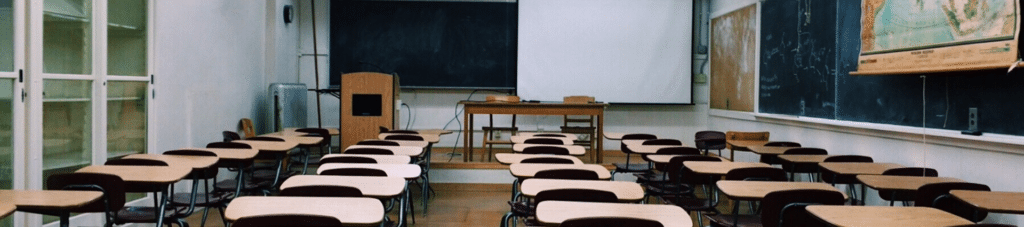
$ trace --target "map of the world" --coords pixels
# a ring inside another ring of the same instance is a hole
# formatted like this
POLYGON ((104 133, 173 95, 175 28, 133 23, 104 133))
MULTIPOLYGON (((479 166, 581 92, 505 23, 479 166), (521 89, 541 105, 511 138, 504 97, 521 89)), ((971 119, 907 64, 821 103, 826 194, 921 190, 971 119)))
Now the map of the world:
POLYGON ((864 54, 918 49, 1006 39, 1013 39, 1016 23, 1016 7, 1012 0, 865 0, 863 10, 862 50, 864 54))

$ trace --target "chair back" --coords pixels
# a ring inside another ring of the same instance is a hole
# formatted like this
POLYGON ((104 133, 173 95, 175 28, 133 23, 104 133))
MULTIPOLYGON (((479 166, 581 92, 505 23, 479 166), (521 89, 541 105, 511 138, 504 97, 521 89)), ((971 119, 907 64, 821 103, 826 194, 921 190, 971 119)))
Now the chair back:
MULTIPOLYGON (((632 134, 626 134, 622 136, 621 140, 646 140, 657 139, 657 136, 650 134, 638 133, 634 133, 632 134)), ((625 143, 620 143, 620 147, 621 151, 622 151, 628 155, 629 154, 633 153, 631 149, 629 149, 625 143)))
MULTIPOLYGON (((730 131, 726 131, 726 140, 734 140, 755 141, 769 141, 770 132, 748 132, 730 131)), ((731 145, 726 144, 726 149, 733 149, 731 145)))
POLYGON ((369 157, 363 157, 343 156, 336 156, 332 157, 325 157, 320 159, 320 164, 331 163, 360 163, 375 164, 378 162, 374 159, 369 157))
POLYGON ((792 148, 785 151, 784 154, 789 155, 827 155, 828 153, 825 149, 817 148, 798 147, 796 148, 792 148))
POLYGON ((538 171, 534 176, 534 178, 549 179, 578 180, 599 180, 599 175, 595 172, 590 170, 572 169, 554 169, 550 170, 546 170, 538 171))
POLYGON ((113 160, 108 160, 103 164, 106 165, 131 166, 170 166, 165 162, 160 160, 144 159, 111 159, 113 160))
POLYGON ((771 181, 787 181, 787 175, 785 171, 781 169, 777 168, 769 167, 748 167, 746 168, 738 168, 731 170, 726 174, 725 178, 726 180, 771 181))
POLYGON ((718 131, 700 131, 695 134, 695 145, 698 149, 707 151, 708 150, 720 150, 726 148, 726 134, 722 132, 718 131))
MULTIPOLYGON (((837 175, 833 172, 827 170, 823 168, 820 169, 821 172, 820 176, 823 182, 834 184, 854 184, 859 183, 855 175, 837 175)), ((823 160, 823 162, 848 162, 869 163, 873 163, 873 158, 868 156, 854 155, 838 155, 829 157, 823 160)))
POLYGON ((801 144, 796 142, 780 141, 774 141, 766 143, 762 146, 777 147, 801 147, 801 144))
POLYGON ((549 157, 535 157, 531 158, 527 158, 520 161, 520 163, 529 163, 550 164, 575 164, 573 160, 563 158, 549 157))
MULTIPOLYGON (((217 157, 217 154, 213 152, 203 150, 183 149, 174 150, 166 151, 162 154, 167 155, 197 156, 212 157, 217 157)), ((197 179, 212 179, 216 177, 218 173, 218 168, 214 167, 201 169, 194 169, 190 174, 197 179)))
POLYGON ((240 140, 241 138, 236 132, 228 131, 223 131, 222 134, 223 138, 223 142, 230 142, 236 140, 240 140))
POLYGON ((257 136, 253 137, 249 137, 244 140, 257 141, 263 141, 280 142, 284 142, 286 141, 282 138, 265 136, 257 136))
POLYGON ((393 130, 389 131, 384 131, 388 133, 401 134, 419 134, 419 132, 410 130, 393 130))
POLYGON ((664 147, 666 148, 661 148, 656 151, 656 154, 665 155, 699 155, 702 153, 699 149, 691 147, 664 147))
POLYGON ((397 142, 393 141, 377 140, 363 140, 365 141, 360 141, 355 144, 358 145, 366 145, 385 146, 399 146, 401 145, 397 142))
POLYGON ((544 201, 562 201, 585 202, 600 202, 611 203, 618 202, 617 196, 612 192, 603 190, 587 189, 555 189, 551 190, 546 190, 538 192, 534 199, 535 204, 538 204, 544 201))
POLYGON ((691 184, 695 185, 702 184, 709 184, 713 182, 713 179, 705 175, 698 174, 687 168, 682 164, 687 161, 698 161, 721 162, 720 158, 705 156, 676 156, 671 159, 663 171, 667 171, 670 181, 677 184, 691 184))
POLYGON ((675 139, 653 139, 649 140, 642 141, 642 145, 677 145, 681 146, 682 144, 683 143, 679 140, 675 139))
POLYGON ((804 207, 809 204, 832 205, 842 205, 845 201, 843 194, 837 191, 812 189, 803 189, 799 190, 791 190, 777 191, 769 193, 762 199, 761 216, 762 226, 767 227, 796 227, 825 226, 820 220, 807 212, 804 207))
POLYGON ((242 131, 244 134, 246 138, 248 138, 256 136, 255 134, 254 127, 252 120, 247 118, 242 118, 239 123, 239 127, 242 131))
POLYGON ((348 176, 374 176, 387 177, 387 173, 384 171, 379 169, 365 168, 339 168, 335 169, 324 170, 318 174, 320 175, 348 176))
POLYGON ((73 190, 96 191, 101 191, 103 195, 101 200, 97 200, 82 206, 67 211, 75 213, 98 212, 111 212, 119 210, 125 205, 125 183, 119 176, 107 174, 95 173, 65 173, 52 175, 47 178, 46 187, 49 190, 73 190))
POLYGON ((838 155, 836 156, 832 156, 827 158, 822 161, 825 162, 851 162, 868 163, 872 163, 874 159, 868 156, 856 155, 838 155))
POLYGON ((293 226, 316 227, 339 227, 343 226, 339 220, 330 216, 314 215, 292 214, 281 214, 279 215, 269 215, 246 217, 240 218, 231 224, 232 227, 289 227, 293 226))
POLYGON ((942 183, 932 183, 921 186, 917 191, 914 206, 931 207, 939 209, 956 215, 974 222, 978 222, 985 219, 988 212, 976 208, 958 199, 952 197, 949 191, 956 190, 991 191, 990 187, 982 184, 963 182, 944 182, 942 183))
POLYGON ((620 226, 637 227, 663 227, 664 225, 657 221, 652 220, 623 217, 596 217, 592 218, 583 218, 569 219, 562 222, 559 226, 562 227, 614 227, 620 226))
POLYGON ((206 148, 217 148, 236 149, 252 149, 251 145, 246 144, 242 143, 230 142, 215 142, 211 143, 207 143, 206 148))
POLYGON ((296 129, 296 132, 301 132, 310 134, 306 136, 313 136, 320 137, 322 138, 321 142, 316 145, 321 146, 329 145, 331 142, 332 137, 327 129, 319 128, 299 128, 301 129, 296 129))
POLYGON ((522 153, 527 154, 543 154, 564 155, 568 155, 570 154, 568 149, 563 147, 547 146, 530 146, 532 147, 527 147, 523 149, 522 153))
POLYGON ((900 168, 896 168, 884 171, 882 175, 907 176, 915 176, 936 177, 938 176, 937 170, 932 168, 918 167, 904 167, 900 168))
POLYGON ((537 137, 547 137, 564 138, 568 138, 568 136, 567 135, 559 134, 535 134, 532 136, 537 137))
POLYGON ((564 140, 559 139, 549 138, 539 137, 541 138, 531 138, 524 140, 523 144, 536 144, 555 145, 571 145, 569 144, 565 144, 564 140))
POLYGON ((389 135, 384 138, 387 140, 393 140, 412 141, 425 141, 425 139, 421 136, 413 134, 405 134, 401 135, 389 135))
POLYGON ((363 197, 363 193, 358 188, 347 186, 310 185, 312 186, 304 186, 285 188, 280 191, 279 195, 283 196, 319 197, 363 197))
POLYGON ((390 150, 385 149, 381 148, 352 148, 344 150, 344 153, 349 154, 354 154, 375 155, 394 155, 394 153, 390 150))
MULTIPOLYGON (((246 144, 242 143, 230 142, 214 142, 206 145, 206 148, 213 148, 236 149, 252 149, 251 145, 246 144)), ((217 164, 217 167, 222 168, 236 168, 240 165, 244 167, 252 165, 255 161, 251 159, 245 160, 234 160, 220 159, 217 164)))

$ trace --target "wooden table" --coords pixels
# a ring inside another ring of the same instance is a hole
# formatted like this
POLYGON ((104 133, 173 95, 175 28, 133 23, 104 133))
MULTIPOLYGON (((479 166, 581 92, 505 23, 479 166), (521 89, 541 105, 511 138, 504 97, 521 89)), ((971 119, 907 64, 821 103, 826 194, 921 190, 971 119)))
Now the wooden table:
POLYGON ((846 206, 824 205, 812 205, 805 208, 808 212, 826 222, 836 226, 881 226, 924 227, 975 224, 960 217, 934 208, 926 207, 899 207, 877 206, 846 206))
POLYGON ((421 147, 411 146, 391 146, 369 145, 352 145, 344 150, 359 148, 375 148, 384 149, 392 151, 395 155, 414 156, 419 156, 423 154, 425 150, 421 147))
POLYGON ((944 177, 933 177, 911 176, 872 175, 858 175, 856 178, 867 186, 877 190, 898 190, 915 191, 921 186, 932 183, 951 182, 964 182, 961 180, 956 178, 944 177))
POLYGON ((730 151, 730 160, 734 160, 735 151, 751 151, 748 147, 758 146, 762 146, 770 141, 741 140, 728 140, 725 142, 733 148, 730 151))
MULTIPOLYGON (((166 202, 168 198, 167 186, 179 181, 187 176, 193 169, 187 166, 125 166, 103 165, 101 166, 87 166, 76 171, 86 173, 101 173, 119 176, 127 184, 154 185, 162 189, 161 193, 157 217, 164 217, 166 202)), ((158 222, 156 226, 161 226, 165 218, 158 218, 158 222)), ((196 184, 194 182, 193 190, 196 184)))
POLYGON ((421 173, 421 169, 418 165, 412 164, 360 164, 338 163, 327 163, 319 166, 317 173, 319 174, 326 170, 344 168, 365 168, 382 170, 386 173, 388 177, 399 177, 407 179, 415 179, 419 177, 421 173))
MULTIPOLYGON (((759 201, 763 199, 765 195, 772 192, 785 190, 804 189, 814 189, 827 190, 839 192, 839 190, 828 184, 816 182, 783 182, 761 181, 741 181, 723 180, 716 183, 719 190, 733 200, 740 200, 759 201)), ((845 198, 845 193, 843 193, 845 198)))
MULTIPOLYGON (((540 115, 586 115, 595 116, 597 121, 595 125, 597 135, 603 135, 604 110, 609 104, 601 103, 582 103, 578 104, 562 103, 511 103, 491 102, 469 101, 462 101, 458 102, 464 106, 464 114, 463 118, 468 122, 463 127, 464 147, 464 162, 469 162, 472 155, 473 141, 472 134, 474 127, 474 121, 472 116, 475 114, 540 115)), ((596 163, 602 163, 603 141, 596 141, 596 163)))
POLYGON ((1024 192, 1000 192, 982 191, 960 190, 951 190, 950 193, 953 197, 984 211, 997 213, 1020 214, 1024 214, 1024 192))
POLYGON ((579 145, 555 145, 535 144, 514 144, 512 148, 514 152, 523 152, 527 147, 542 146, 559 147, 566 148, 569 152, 570 155, 574 155, 579 156, 586 154, 586 149, 579 145))
POLYGON ((533 139, 537 138, 542 139, 549 139, 560 140, 562 143, 562 145, 573 145, 574 143, 573 139, 565 137, 537 137, 526 135, 514 135, 516 136, 511 136, 511 141, 515 144, 523 144, 525 143, 527 139, 533 139))
POLYGON ((498 162, 504 164, 508 165, 518 163, 525 159, 532 158, 557 158, 571 160, 575 164, 584 164, 581 160, 575 157, 571 156, 561 155, 539 154, 531 154, 509 153, 496 153, 495 156, 498 162))
POLYGON ((666 227, 692 227, 693 222, 686 211, 677 206, 671 205, 635 204, 613 203, 577 202, 557 201, 546 201, 539 203, 536 209, 537 220, 546 226, 556 226, 568 219, 599 217, 620 217, 644 219, 657 221, 666 227))
POLYGON ((543 179, 531 178, 523 181, 520 187, 522 194, 527 197, 532 198, 542 191, 561 189, 586 189, 606 191, 614 193, 620 202, 636 202, 644 199, 644 189, 638 184, 634 182, 619 181, 591 180, 571 180, 543 179))
POLYGON ((361 157, 370 158, 374 160, 379 164, 409 164, 411 160, 410 156, 404 155, 373 155, 351 154, 327 154, 322 157, 321 160, 332 157, 361 157))
POLYGON ((12 213, 16 209, 21 209, 38 211, 42 210, 60 213, 60 225, 65 227, 69 225, 69 220, 70 213, 64 211, 70 209, 77 208, 102 198, 103 194, 101 192, 93 191, 50 190, 0 190, 0 218, 4 217, 12 213))
POLYGON ((696 173, 701 174, 722 176, 726 175, 729 171, 740 168, 761 167, 772 167, 769 165, 764 163, 756 162, 758 163, 750 162, 719 162, 697 161, 687 161, 682 164, 691 170, 696 173))
POLYGON ((538 172, 546 170, 565 169, 588 170, 596 172, 599 179, 606 180, 611 177, 610 172, 608 169, 601 165, 595 164, 542 164, 522 163, 510 164, 510 171, 512 175, 518 178, 532 178, 538 172))
POLYGON ((248 217, 281 214, 304 214, 330 216, 334 217, 344 224, 355 226, 376 226, 383 221, 384 213, 384 207, 378 199, 372 198, 317 197, 292 197, 274 196, 270 197, 254 196, 244 196, 233 200, 228 206, 224 214, 226 219, 232 222, 244 217, 248 217))

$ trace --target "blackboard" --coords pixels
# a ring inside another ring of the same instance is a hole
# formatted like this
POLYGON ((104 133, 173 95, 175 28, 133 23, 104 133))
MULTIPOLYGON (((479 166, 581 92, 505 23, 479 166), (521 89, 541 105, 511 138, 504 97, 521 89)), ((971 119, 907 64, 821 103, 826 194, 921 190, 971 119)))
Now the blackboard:
POLYGON ((975 107, 979 109, 979 127, 982 132, 1024 136, 1024 114, 1019 114, 1024 98, 1024 70, 1019 69, 1011 73, 1001 70, 959 72, 908 76, 904 75, 852 76, 848 72, 856 71, 858 55, 860 51, 860 1, 824 1, 770 0, 762 3, 761 51, 760 112, 874 123, 953 130, 966 130, 968 126, 968 108, 975 107), (802 34, 806 33, 817 42, 832 45, 831 63, 827 59, 819 62, 795 60, 809 58, 792 51, 792 44, 778 40, 778 36, 794 38, 797 33, 794 21, 805 14, 800 5, 809 3, 811 8, 812 26, 820 21, 832 21, 831 29, 824 25, 812 30, 801 29, 802 34), (808 69, 812 67, 816 69, 832 69, 831 75, 808 69), (788 63, 795 67, 778 65, 788 63), (799 103, 804 103, 805 109, 800 108, 799 103), (780 75, 776 80, 772 75, 780 75))
POLYGON ((401 86, 408 87, 516 88, 516 64, 518 8, 517 3, 497 2, 438 2, 416 1, 331 1, 331 14, 330 85, 339 85, 341 74, 360 71, 395 73, 399 76, 401 86))

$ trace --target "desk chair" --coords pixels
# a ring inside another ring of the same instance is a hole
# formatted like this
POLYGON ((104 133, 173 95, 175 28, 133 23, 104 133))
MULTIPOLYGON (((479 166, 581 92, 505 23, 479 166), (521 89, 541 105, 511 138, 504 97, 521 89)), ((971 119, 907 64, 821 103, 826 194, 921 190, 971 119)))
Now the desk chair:
MULTIPOLYGON (((154 207, 125 206, 114 215, 114 223, 120 225, 131 223, 158 223, 159 199, 158 193, 164 193, 173 192, 173 184, 171 184, 171 190, 167 190, 164 186, 159 186, 140 184, 126 184, 124 192, 133 193, 152 193, 154 200, 154 207)), ((187 226, 183 219, 188 217, 190 214, 187 207, 168 205, 170 206, 166 206, 163 219, 173 221, 166 224, 175 223, 183 227, 187 226)), ((158 160, 140 159, 116 159, 106 161, 103 165, 123 165, 146 166, 169 166, 166 162, 158 160)))
MULTIPOLYGON (((306 174, 307 170, 309 164, 317 165, 319 159, 318 157, 322 157, 325 153, 323 152, 326 150, 328 154, 332 153, 330 148, 332 137, 327 129, 317 128, 301 128, 296 130, 296 132, 308 133, 304 136, 316 137, 320 137, 323 139, 319 143, 312 145, 299 145, 302 151, 303 160, 301 162, 303 166, 302 174, 306 174), (318 152, 317 158, 310 160, 310 157, 312 154, 311 148, 317 148, 318 152)), ((297 160, 292 160, 294 164, 297 160)))
POLYGON ((573 145, 571 144, 566 144, 566 142, 560 139, 550 138, 540 137, 536 137, 538 138, 533 138, 525 139, 523 143, 526 144, 535 144, 554 145, 573 145))
MULTIPOLYGON (((813 175, 819 172, 817 163, 789 163, 782 161, 782 169, 789 173, 790 173, 790 179, 795 181, 795 174, 799 173, 803 173, 808 174, 809 180, 810 178, 812 182, 816 180, 813 175)), ((829 153, 825 150, 820 148, 810 148, 801 147, 797 148, 793 148, 786 151, 782 154, 789 155, 826 155, 829 153)))
POLYGON ((508 226, 509 221, 513 220, 513 226, 515 226, 515 222, 514 218, 518 217, 522 218, 526 218, 525 222, 527 226, 539 226, 539 223, 532 219, 536 214, 536 206, 542 202, 547 201, 565 201, 588 202, 596 202, 613 203, 618 202, 617 196, 612 192, 600 190, 586 189, 552 189, 538 192, 532 201, 515 202, 509 201, 512 210, 503 216, 501 226, 508 226))
POLYGON ((717 194, 713 195, 706 186, 714 183, 714 179, 709 176, 696 173, 684 166, 684 162, 693 161, 722 162, 721 158, 696 155, 675 156, 660 170, 664 173, 667 173, 668 182, 661 184, 649 184, 645 186, 647 196, 656 196, 664 203, 678 206, 689 212, 697 212, 698 223, 703 223, 701 212, 705 212, 713 214, 717 214, 717 194), (699 197, 695 195, 695 188, 699 185, 702 187, 705 194, 703 198, 699 197))
MULTIPOLYGON (((250 180, 246 180, 245 173, 247 169, 251 172, 251 168, 255 160, 237 161, 226 161, 222 160, 217 163, 217 168, 227 168, 227 170, 236 172, 236 179, 228 179, 216 182, 214 188, 214 193, 227 192, 233 192, 231 198, 237 197, 243 192, 261 192, 265 195, 269 194, 270 187, 272 182, 268 181, 257 181, 249 176, 250 180)), ((215 142, 207 144, 206 148, 246 149, 251 149, 251 146, 247 144, 230 142, 215 142)))
MULTIPOLYGON (((276 164, 276 166, 254 166, 252 173, 252 178, 259 181, 268 180, 272 182, 282 182, 288 178, 299 173, 289 171, 286 169, 283 170, 284 166, 284 159, 287 155, 275 154, 271 155, 263 154, 262 152, 255 157, 256 160, 270 161, 276 164)), ((264 136, 257 136, 244 139, 246 140, 259 141, 286 142, 283 138, 264 136)), ((289 151, 288 156, 293 155, 289 151)))
MULTIPOLYGON (((615 173, 625 172, 630 173, 642 173, 646 172, 650 170, 650 166, 645 164, 631 164, 631 156, 636 153, 629 149, 625 143, 620 143, 620 148, 622 152, 626 154, 626 163, 617 163, 613 164, 616 168, 612 173, 613 178, 615 173)), ((648 134, 644 134, 638 133, 636 134, 626 134, 622 136, 621 140, 650 140, 657 139, 656 135, 648 134)))
POLYGON ((67 223, 71 213, 86 213, 103 212, 105 217, 104 222, 106 227, 110 227, 114 225, 114 212, 123 209, 125 202, 125 183, 121 178, 115 175, 92 173, 66 173, 53 175, 47 178, 46 187, 49 190, 68 190, 101 191, 103 195, 100 200, 97 200, 74 209, 66 210, 60 212, 44 209, 39 209, 23 208, 18 210, 25 212, 47 215, 56 216, 60 217, 62 223, 67 223))
POLYGON ((363 193, 358 188, 346 186, 310 185, 308 186, 304 186, 285 188, 280 191, 279 196, 290 196, 313 197, 363 197, 363 193))
MULTIPOLYGON (((432 153, 432 145, 434 144, 429 142, 423 153, 417 157, 412 157, 412 162, 419 165, 422 169, 420 177, 423 180, 421 184, 424 213, 425 215, 427 211, 427 203, 432 195, 433 191, 432 187, 430 185, 430 168, 432 153)), ((421 141, 426 141, 422 136, 418 135, 418 132, 405 132, 404 134, 398 135, 389 135, 384 138, 387 140, 421 141)), ((490 156, 489 154, 488 161, 490 161, 490 156)))
POLYGON ((347 149, 343 152, 346 154, 352 154, 373 155, 394 155, 394 153, 390 150, 385 149, 381 148, 349 148, 351 149, 347 149))
POLYGON ((972 222, 979 222, 985 219, 989 212, 978 209, 952 196, 948 191, 956 190, 991 191, 990 187, 982 184, 962 182, 947 182, 943 183, 933 183, 924 185, 918 188, 914 206, 929 207, 936 208, 969 220, 972 222))
POLYGON ((343 227, 342 223, 336 218, 328 216, 301 214, 283 214, 279 215, 267 215, 247 217, 240 218, 231 225, 233 227, 289 227, 293 226, 316 227, 343 227))
MULTIPOLYGON (((171 204, 175 206, 188 207, 197 207, 216 208, 219 210, 223 220, 224 209, 227 207, 227 202, 232 198, 231 194, 224 191, 219 191, 213 194, 209 187, 209 179, 215 179, 218 173, 218 166, 214 165, 209 168, 194 170, 190 173, 191 179, 194 181, 203 180, 204 193, 196 193, 195 199, 192 199, 192 193, 176 193, 169 199, 171 204)), ((211 156, 217 157, 216 153, 200 150, 191 150, 183 149, 181 150, 173 150, 164 152, 165 155, 211 156)), ((205 226, 208 215, 209 209, 204 209, 201 226, 205 226)), ((185 213, 191 213, 194 211, 191 210, 185 213)), ((228 223, 225 221, 225 225, 228 223)))
POLYGON ((716 131, 700 131, 695 134, 695 146, 704 152, 704 155, 708 155, 710 150, 718 150, 718 156, 722 157, 721 150, 726 148, 726 134, 722 132, 716 131))
MULTIPOLYGON (((884 171, 882 175, 907 176, 939 177, 936 169, 931 168, 917 167, 904 167, 902 168, 895 168, 884 171)), ((907 203, 916 199, 916 191, 890 190, 878 190, 879 196, 884 200, 890 201, 890 206, 894 206, 895 201, 903 201, 905 206, 907 203)))
POLYGON ((244 134, 245 138, 249 138, 257 136, 256 135, 254 129, 254 125, 251 119, 245 118, 241 118, 239 124, 239 128, 244 134))
MULTIPOLYGON (((749 141, 769 141, 770 132, 747 132, 731 131, 726 131, 726 140, 749 141)), ((735 157, 735 152, 736 148, 731 145, 727 143, 726 148, 730 150, 730 155, 729 159, 732 161, 735 157)))
POLYGON ((575 118, 569 115, 563 115, 563 126, 560 127, 562 133, 568 133, 580 135, 586 135, 582 137, 577 136, 578 139, 574 140, 574 144, 584 146, 586 147, 590 154, 591 161, 596 160, 595 143, 600 137, 596 135, 595 116, 590 115, 580 118, 575 118))
POLYGON ((543 154, 564 155, 570 155, 569 150, 563 147, 545 146, 530 146, 532 147, 527 147, 523 149, 522 154, 543 154))
POLYGON ((373 164, 377 164, 377 161, 375 159, 367 157, 354 157, 342 156, 340 157, 328 157, 320 159, 319 163, 323 164, 330 163, 356 163, 373 164))
POLYGON ((605 226, 618 226, 641 227, 661 227, 665 226, 658 221, 643 219, 620 217, 595 217, 593 218, 583 218, 569 219, 562 222, 559 226, 562 227, 582 227, 605 226))
MULTIPOLYGON (((793 142, 776 141, 772 142, 764 143, 764 146, 769 147, 801 147, 801 143, 793 142)), ((761 154, 759 160, 760 162, 765 163, 771 165, 781 165, 782 163, 778 160, 777 155, 761 154)))
POLYGON ((384 146, 399 146, 401 145, 397 142, 393 141, 379 140, 364 140, 356 143, 356 145, 365 145, 384 146))
MULTIPOLYGON (((664 168, 666 164, 662 163, 654 163, 654 169, 660 171, 660 174, 652 172, 644 173, 634 173, 634 176, 637 177, 637 183, 642 185, 649 184, 661 184, 669 182, 664 168)), ((699 149, 690 147, 668 147, 662 148, 656 151, 656 155, 692 155, 697 156, 701 155, 701 151, 699 149)), ((648 158, 647 154, 642 156, 645 161, 654 162, 648 158)))
POLYGON ((558 158, 544 157, 535 157, 533 158, 527 158, 520 161, 520 163, 534 163, 555 164, 574 164, 573 160, 567 159, 558 158))
POLYGON ((372 176, 387 177, 387 173, 384 171, 379 169, 365 168, 338 168, 336 169, 332 169, 321 171, 320 175, 348 176, 372 176))
MULTIPOLYGON (((495 144, 502 145, 511 145, 514 143, 510 140, 498 140, 495 133, 508 132, 512 135, 516 135, 518 132, 518 128, 516 125, 516 114, 511 115, 511 125, 503 127, 495 126, 494 121, 494 114, 488 114, 488 125, 481 128, 483 135, 482 146, 487 147, 488 159, 488 163, 492 160, 491 156, 493 156, 493 147, 495 144)), ((487 102, 519 102, 519 97, 515 96, 487 96, 487 102)), ((471 150, 470 148, 469 161, 472 161, 474 157, 472 148, 471 150)))
POLYGON ((707 217, 711 220, 711 226, 717 227, 734 226, 791 227, 827 226, 804 209, 808 205, 814 204, 827 205, 842 205, 845 201, 842 193, 836 191, 811 189, 803 189, 799 190, 787 190, 768 193, 761 201, 762 205, 760 215, 736 215, 738 214, 727 215, 721 214, 707 217))
MULTIPOLYGON (((852 198, 864 198, 856 196, 857 192, 854 188, 854 185, 861 183, 856 179, 856 175, 840 175, 822 168, 820 171, 819 175, 822 181, 830 184, 834 186, 837 184, 845 184, 850 186, 847 188, 847 192, 850 196, 851 200, 851 204, 858 204, 857 200, 852 198)), ((826 158, 823 162, 848 162, 871 163, 873 162, 873 158, 867 156, 855 155, 839 155, 826 158)))

